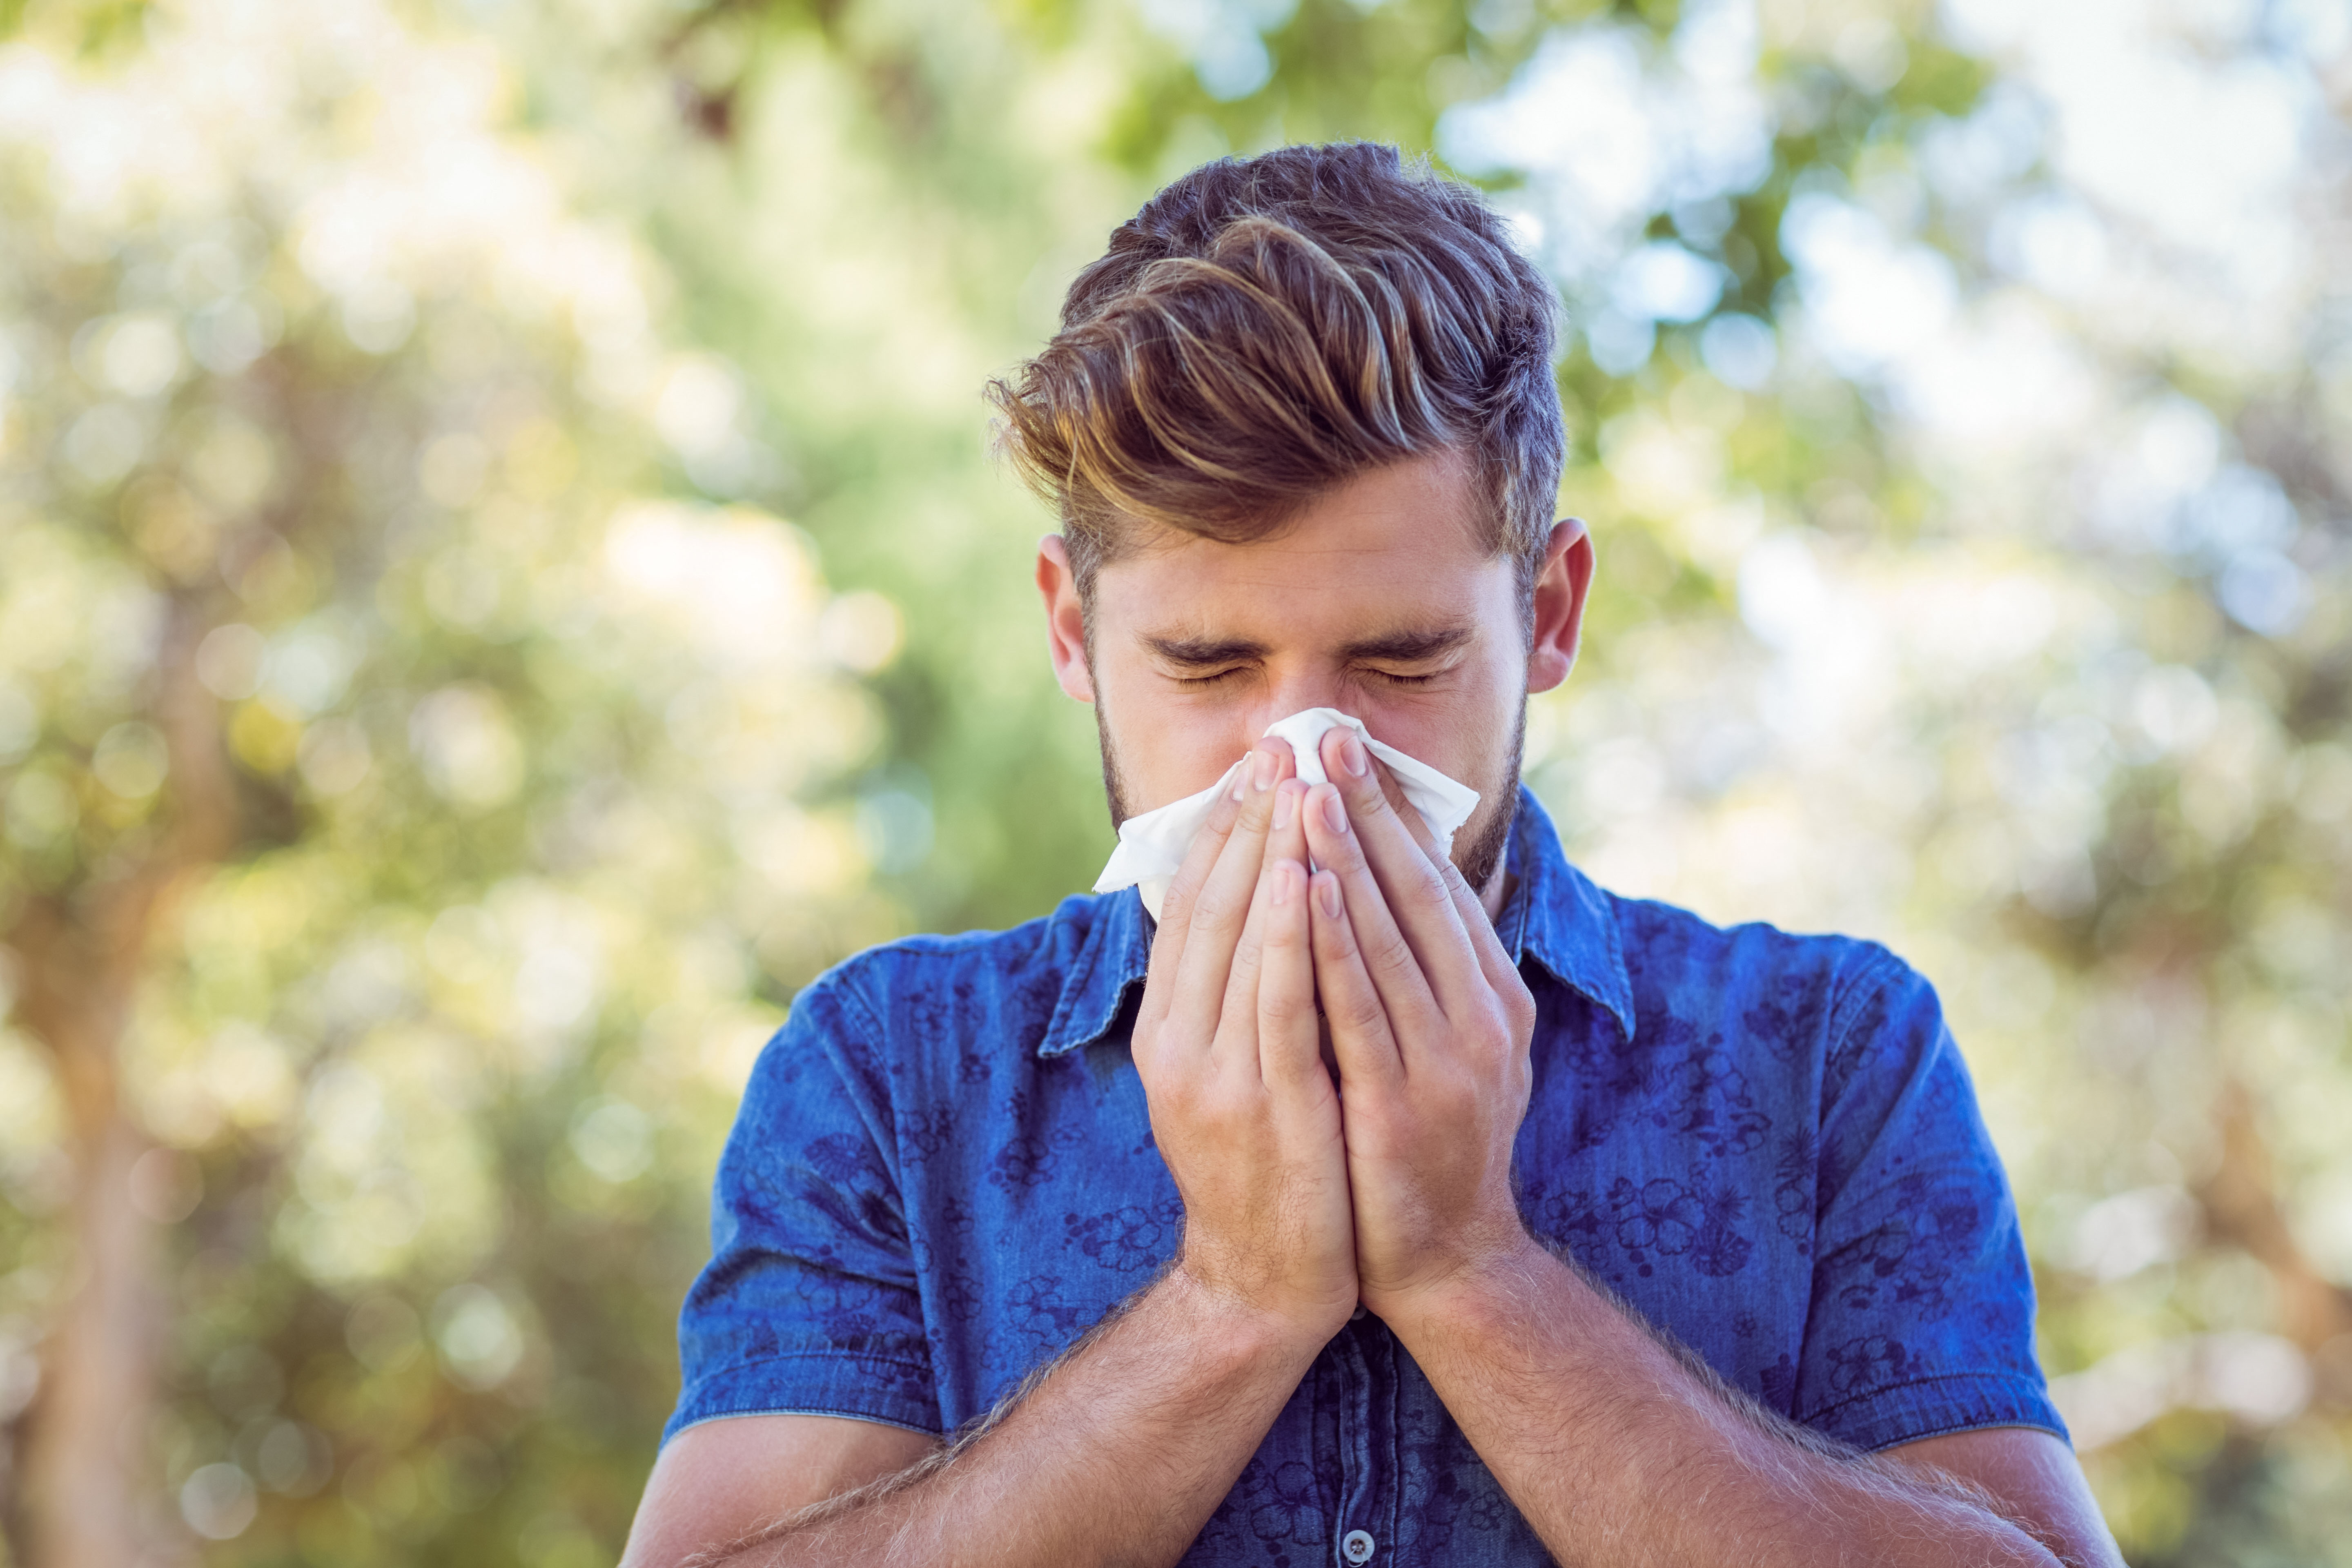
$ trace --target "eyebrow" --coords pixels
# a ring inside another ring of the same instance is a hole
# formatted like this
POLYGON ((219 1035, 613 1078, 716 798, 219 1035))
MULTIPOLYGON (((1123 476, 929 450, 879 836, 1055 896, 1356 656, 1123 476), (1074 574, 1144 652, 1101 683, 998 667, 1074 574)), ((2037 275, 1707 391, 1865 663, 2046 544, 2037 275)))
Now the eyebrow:
MULTIPOLYGON (((1475 634, 1470 626, 1458 624, 1440 627, 1394 631, 1349 643, 1339 650, 1344 658, 1407 663, 1428 659, 1454 650, 1468 643, 1475 634)), ((1189 668, 1204 668, 1241 663, 1264 657, 1269 651, 1267 645, 1251 639, 1143 633, 1138 638, 1149 651, 1170 663, 1189 668)))
POLYGON ((1218 638, 1205 636, 1190 637, 1144 633, 1138 637, 1148 650, 1168 662, 1187 667, 1203 667, 1239 663, 1263 657, 1268 650, 1265 645, 1248 639, 1218 638))
POLYGON ((1394 632, 1347 644, 1340 651, 1349 658, 1409 663, 1431 658, 1457 649, 1471 641, 1475 634, 1470 625, 1457 624, 1440 627, 1394 632))

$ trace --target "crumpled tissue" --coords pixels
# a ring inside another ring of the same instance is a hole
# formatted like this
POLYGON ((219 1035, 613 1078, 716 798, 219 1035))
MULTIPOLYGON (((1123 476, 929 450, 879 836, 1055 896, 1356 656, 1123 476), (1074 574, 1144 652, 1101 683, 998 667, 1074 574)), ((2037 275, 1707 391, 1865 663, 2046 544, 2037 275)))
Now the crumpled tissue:
MULTIPOLYGON (((1326 731, 1338 727, 1353 728, 1372 755, 1386 763, 1443 849, 1450 851, 1453 837, 1476 809, 1480 794, 1425 763, 1370 737, 1362 721, 1331 708, 1313 708, 1270 724, 1264 733, 1288 741, 1295 753, 1297 775, 1310 784, 1329 782, 1320 761, 1319 744, 1326 731)), ((1231 789, 1245 755, 1209 788, 1169 805, 1129 818, 1119 827, 1119 842, 1093 888, 1099 894, 1139 884, 1141 899, 1155 921, 1160 917, 1161 901, 1197 833, 1206 822, 1221 794, 1231 789)))

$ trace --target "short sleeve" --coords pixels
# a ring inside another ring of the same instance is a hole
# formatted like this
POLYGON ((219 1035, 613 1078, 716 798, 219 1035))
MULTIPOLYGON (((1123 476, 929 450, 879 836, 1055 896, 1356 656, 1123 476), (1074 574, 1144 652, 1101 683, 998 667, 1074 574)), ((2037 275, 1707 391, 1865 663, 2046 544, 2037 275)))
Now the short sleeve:
POLYGON ((1792 1404, 1797 1419, 1866 1451, 1970 1428, 2023 1425, 2066 1436, 2033 1352, 2034 1292, 2013 1200, 1979 1110, 1971 1081, 1931 985, 1898 960, 1882 953, 1833 1017, 1824 1088, 1813 1291, 1792 1404))
POLYGON ((857 1417, 936 1433, 940 1427, 910 1242, 893 1159, 888 1101, 869 1054, 877 1037, 870 1015, 841 970, 805 989, 756 1063, 717 1172, 712 1209, 713 1256, 688 1292, 679 1321, 683 1390, 663 1440, 691 1426, 722 1416, 761 1414, 816 1414, 857 1417))

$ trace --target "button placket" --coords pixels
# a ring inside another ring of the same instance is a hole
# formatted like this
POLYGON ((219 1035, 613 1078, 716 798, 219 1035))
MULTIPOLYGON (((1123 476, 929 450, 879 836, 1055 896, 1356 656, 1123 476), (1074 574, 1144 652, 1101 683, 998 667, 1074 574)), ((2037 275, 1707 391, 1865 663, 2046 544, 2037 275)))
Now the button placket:
MULTIPOLYGON (((1374 1380, 1358 1329, 1352 1326, 1336 1336, 1330 1346, 1341 1379, 1340 1426, 1340 1484, 1338 1489, 1338 1514, 1331 1526, 1334 1530, 1350 1519, 1361 1520, 1376 1510, 1378 1491, 1373 1419, 1374 1380)), ((1361 1535, 1368 1549, 1373 1538, 1359 1529, 1341 1538, 1339 1559, 1352 1567, 1369 1559, 1348 1556, 1348 1542, 1361 1535)))
POLYGON ((1360 1568, 1374 1556, 1377 1542, 1368 1531, 1359 1529, 1349 1531, 1343 1538, 1340 1544, 1340 1556, 1352 1568, 1360 1568))

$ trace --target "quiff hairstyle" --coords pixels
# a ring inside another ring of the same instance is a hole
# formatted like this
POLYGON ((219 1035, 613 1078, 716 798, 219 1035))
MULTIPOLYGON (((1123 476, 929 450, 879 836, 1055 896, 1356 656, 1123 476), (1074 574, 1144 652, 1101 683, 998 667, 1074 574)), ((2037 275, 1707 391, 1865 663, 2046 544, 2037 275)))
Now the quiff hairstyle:
POLYGON ((1382 144, 1342 142, 1214 161, 1171 184, 1112 234, 1107 253, 1079 274, 1066 298, 1059 331, 1038 355, 987 390, 1001 416, 1000 440, 1028 483, 1056 507, 1082 601, 1090 605, 1097 572, 1160 530, 1241 543, 1280 531, 1314 497, 1362 474, 1412 457, 1450 450, 1465 461, 1479 489, 1487 551, 1514 557, 1524 605, 1549 537, 1563 458, 1563 420, 1552 367, 1557 298, 1480 195, 1382 144))

